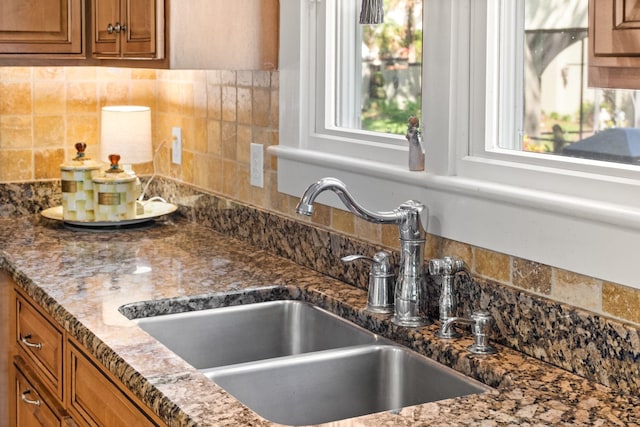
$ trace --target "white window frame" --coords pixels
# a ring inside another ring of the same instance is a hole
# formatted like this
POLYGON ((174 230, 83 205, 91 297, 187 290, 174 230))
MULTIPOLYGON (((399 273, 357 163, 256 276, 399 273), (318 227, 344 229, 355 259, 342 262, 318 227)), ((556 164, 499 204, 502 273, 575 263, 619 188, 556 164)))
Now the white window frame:
MULTIPOLYGON (((559 158, 496 148, 496 141, 516 128, 516 114, 507 115, 518 106, 508 105, 509 92, 504 93, 500 84, 514 75, 498 61, 495 49, 508 49, 509 45, 493 43, 497 34, 491 34, 486 28, 496 28, 496 22, 485 23, 498 13, 518 13, 518 8, 499 10, 500 0, 424 0, 425 22, 423 81, 424 140, 427 147, 426 172, 408 172, 406 145, 392 138, 388 144, 383 136, 360 133, 361 138, 350 138, 336 130, 316 125, 318 102, 314 95, 315 85, 323 79, 314 55, 316 35, 324 35, 324 29, 316 27, 315 14, 322 0, 281 0, 280 91, 280 144, 270 149, 278 158, 278 191, 299 197, 307 185, 324 176, 334 176, 344 181, 358 200, 372 209, 388 210, 409 199, 422 200, 430 209, 429 233, 640 289, 636 259, 640 251, 640 183, 638 169, 627 165, 608 165, 605 170, 597 161, 577 160, 568 166, 559 158), (493 126, 497 117, 502 119, 500 127, 493 126), (488 64, 486 58, 497 58, 488 64)), ((343 209, 335 195, 321 195, 321 202, 343 209)))

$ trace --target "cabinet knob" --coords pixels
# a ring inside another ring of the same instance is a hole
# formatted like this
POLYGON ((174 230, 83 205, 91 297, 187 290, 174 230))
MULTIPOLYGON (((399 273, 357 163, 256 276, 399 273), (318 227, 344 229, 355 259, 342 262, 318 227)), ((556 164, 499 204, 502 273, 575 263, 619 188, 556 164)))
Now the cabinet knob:
POLYGON ((28 399, 27 396, 28 395, 32 392, 31 391, 28 387, 24 392, 21 393, 21 400, 25 403, 37 406, 40 406, 41 403, 40 400, 35 399, 37 400, 28 399))
POLYGON ((123 32, 127 30, 127 26, 126 25, 122 25, 118 22, 116 22, 115 26, 110 23, 108 24, 107 28, 107 32, 110 34, 123 32))
POLYGON ((31 339, 33 334, 29 333, 22 337, 21 338, 21 342, 27 346, 28 347, 36 348, 37 350, 41 350, 42 348, 42 344, 40 343, 33 343, 29 341, 30 337, 31 339))

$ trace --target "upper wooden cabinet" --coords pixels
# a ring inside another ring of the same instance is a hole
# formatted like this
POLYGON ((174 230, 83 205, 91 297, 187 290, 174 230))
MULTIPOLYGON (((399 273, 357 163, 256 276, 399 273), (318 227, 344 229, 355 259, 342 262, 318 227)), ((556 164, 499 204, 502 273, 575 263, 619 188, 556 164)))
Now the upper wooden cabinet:
POLYGON ((589 86, 611 88, 640 89, 640 0, 589 0, 589 86))
POLYGON ((30 55, 29 54, 64 56, 73 56, 83 55, 83 19, 84 13, 83 0, 0 0, 0 54, 30 55))
POLYGON ((268 70, 278 69, 279 29, 280 0, 10 0, 0 0, 0 65, 100 65, 157 68, 186 69, 268 70))
POLYGON ((91 16, 92 38, 92 55, 96 58, 162 58, 164 50, 160 45, 165 38, 158 33, 164 31, 164 0, 92 0, 91 16))

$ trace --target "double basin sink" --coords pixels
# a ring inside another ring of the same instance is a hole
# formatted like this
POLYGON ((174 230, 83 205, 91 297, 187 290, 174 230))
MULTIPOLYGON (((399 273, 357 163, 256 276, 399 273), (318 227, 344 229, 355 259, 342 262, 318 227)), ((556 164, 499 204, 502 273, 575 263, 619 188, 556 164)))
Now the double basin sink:
POLYGON ((400 409, 407 406, 484 392, 491 388, 453 370, 355 325, 320 308, 304 302, 287 300, 251 304, 133 319, 144 330, 247 406, 269 421, 287 425, 319 424, 377 412, 400 409))

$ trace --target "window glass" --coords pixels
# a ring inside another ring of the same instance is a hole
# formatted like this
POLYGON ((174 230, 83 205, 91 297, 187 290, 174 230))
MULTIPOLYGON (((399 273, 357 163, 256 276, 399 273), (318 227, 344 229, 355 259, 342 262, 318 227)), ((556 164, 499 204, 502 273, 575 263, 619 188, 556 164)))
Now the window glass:
POLYGON ((338 55, 335 72, 337 82, 344 82, 346 73, 352 72, 358 77, 350 84, 336 84, 336 102, 334 126, 376 132, 396 134, 406 134, 407 119, 412 116, 420 117, 421 108, 422 40, 422 0, 384 0, 384 24, 362 25, 356 23, 361 1, 352 0, 338 0, 344 3, 337 9, 342 12, 338 20, 348 15, 349 23, 338 25, 338 31, 342 32, 337 39, 337 43, 353 43, 357 46, 338 46, 338 55), (344 7, 358 9, 351 13, 344 13, 344 7), (350 31, 354 31, 355 37, 348 36, 350 31))
POLYGON ((637 91, 595 89, 587 87, 588 57, 588 0, 524 0, 524 12, 521 16, 524 22, 522 82, 523 86, 522 121, 514 141, 501 141, 500 148, 512 148, 525 151, 629 164, 640 163, 640 99, 637 91))

